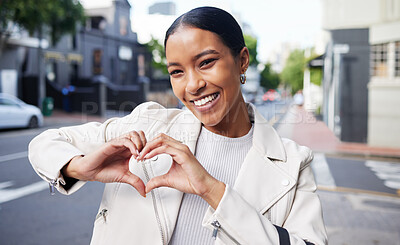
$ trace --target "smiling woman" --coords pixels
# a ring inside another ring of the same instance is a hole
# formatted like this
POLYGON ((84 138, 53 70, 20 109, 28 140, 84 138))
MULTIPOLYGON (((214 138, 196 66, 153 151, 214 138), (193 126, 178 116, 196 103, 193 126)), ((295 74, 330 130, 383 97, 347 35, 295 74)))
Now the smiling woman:
POLYGON ((29 158, 37 173, 62 193, 70 194, 78 190, 87 181, 99 181, 107 183, 95 223, 92 244, 299 244, 327 244, 321 209, 310 165, 312 154, 309 149, 286 139, 281 139, 253 105, 245 103, 241 94, 240 85, 245 82, 245 73, 249 63, 249 56, 240 27, 230 14, 218 8, 202 7, 190 11, 179 17, 167 31, 165 41, 166 54, 173 92, 189 110, 167 109, 153 102, 140 104, 129 116, 111 119, 102 124, 94 123, 71 127, 49 130, 33 139, 29 147, 29 158))

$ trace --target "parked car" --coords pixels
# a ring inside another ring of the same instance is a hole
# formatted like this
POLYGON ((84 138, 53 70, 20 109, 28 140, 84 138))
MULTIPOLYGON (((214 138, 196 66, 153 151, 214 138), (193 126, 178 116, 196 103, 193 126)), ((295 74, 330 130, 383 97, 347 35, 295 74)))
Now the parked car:
POLYGON ((43 117, 41 112, 39 108, 35 106, 27 104, 19 99, 13 96, 8 94, 0 93, 0 129, 11 128, 35 128, 39 127, 43 125, 43 117))
POLYGON ((278 101, 282 98, 281 97, 280 93, 273 89, 269 89, 263 96, 263 101, 267 102, 269 101, 273 102, 271 101, 278 101))

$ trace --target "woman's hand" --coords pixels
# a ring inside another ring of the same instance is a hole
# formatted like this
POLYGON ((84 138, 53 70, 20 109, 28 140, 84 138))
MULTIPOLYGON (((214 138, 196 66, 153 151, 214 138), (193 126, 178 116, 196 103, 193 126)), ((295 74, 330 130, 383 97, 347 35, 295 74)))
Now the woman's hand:
POLYGON ((152 178, 146 185, 146 193, 150 192, 152 189, 163 186, 173 188, 186 193, 189 193, 198 195, 208 202, 213 208, 217 207, 222 197, 225 190, 225 184, 219 181, 210 175, 198 161, 187 146, 176 140, 164 134, 162 134, 147 143, 136 160, 142 160, 149 159, 159 154, 165 153, 170 155, 174 159, 170 169, 166 174, 152 178))
POLYGON ((147 142, 144 133, 141 131, 137 132, 133 131, 129 133, 108 142, 103 145, 97 150, 87 155, 74 157, 62 170, 63 174, 66 176, 86 181, 99 181, 104 183, 117 182, 122 182, 132 185, 141 195, 145 197, 145 185, 141 179, 129 171, 129 161, 132 155, 136 158, 147 142))

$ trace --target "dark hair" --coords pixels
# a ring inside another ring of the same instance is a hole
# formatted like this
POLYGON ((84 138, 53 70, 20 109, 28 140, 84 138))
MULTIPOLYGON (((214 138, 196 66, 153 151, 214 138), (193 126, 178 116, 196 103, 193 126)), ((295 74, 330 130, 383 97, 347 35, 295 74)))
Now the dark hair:
POLYGON ((242 31, 239 25, 231 14, 221 9, 213 7, 199 7, 192 10, 182 15, 175 20, 169 28, 166 33, 164 44, 165 49, 166 47, 167 41, 170 35, 174 34, 179 27, 184 26, 188 26, 193 27, 212 32, 218 35, 224 44, 230 49, 233 56, 236 57, 245 46, 245 44, 242 31))

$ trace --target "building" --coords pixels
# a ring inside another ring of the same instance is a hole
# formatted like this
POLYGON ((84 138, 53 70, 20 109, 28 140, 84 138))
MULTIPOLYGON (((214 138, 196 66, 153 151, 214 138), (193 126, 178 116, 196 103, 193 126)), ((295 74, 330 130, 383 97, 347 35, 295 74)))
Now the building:
MULTIPOLYGON (((105 109, 124 110, 130 110, 144 100, 142 78, 146 76, 146 62, 148 55, 144 46, 138 43, 136 33, 131 32, 130 15, 131 6, 127 0, 113 0, 109 5, 98 8, 86 7, 84 13, 88 16, 86 25, 80 27, 74 35, 65 35, 56 45, 50 44, 44 48, 41 55, 43 59, 38 59, 38 45, 31 41, 30 45, 25 45, 21 42, 17 43, 9 42, 0 60, 0 69, 14 70, 18 75, 18 96, 28 103, 38 104, 38 84, 39 68, 43 69, 46 82, 46 95, 54 98, 55 106, 70 111, 83 111, 103 114, 105 109), (15 57, 10 65, 10 57, 15 57)), ((36 38, 23 37, 29 40, 36 38)))
POLYGON ((153 14, 170 15, 176 15, 176 5, 172 2, 161 2, 159 3, 155 3, 149 7, 149 14, 153 14))
POLYGON ((400 106, 400 61, 399 57, 400 49, 400 0, 356 0, 346 1, 322 0, 323 12, 323 27, 328 33, 330 37, 326 48, 324 64, 324 105, 323 109, 324 120, 342 141, 366 142, 373 146, 396 147, 400 146, 400 111, 395 109, 400 106))

